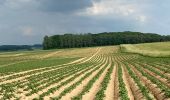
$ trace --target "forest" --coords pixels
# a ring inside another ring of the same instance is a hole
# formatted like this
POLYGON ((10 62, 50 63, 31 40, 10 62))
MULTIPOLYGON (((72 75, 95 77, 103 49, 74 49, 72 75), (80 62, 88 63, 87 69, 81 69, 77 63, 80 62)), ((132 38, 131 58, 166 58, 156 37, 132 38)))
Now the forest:
POLYGON ((6 51, 13 51, 26 50, 31 50, 38 49, 42 49, 42 45, 40 44, 36 44, 32 45, 1 45, 0 48, 0 52, 3 51, 3 52, 6 51))
POLYGON ((79 34, 72 34, 72 33, 61 35, 45 36, 43 42, 43 49, 45 50, 59 48, 69 48, 84 47, 101 46, 113 45, 128 44, 146 43, 153 42, 157 42, 170 41, 170 36, 168 35, 161 35, 153 33, 148 33, 134 32, 127 31, 123 32, 107 32, 92 34, 93 33, 79 34))

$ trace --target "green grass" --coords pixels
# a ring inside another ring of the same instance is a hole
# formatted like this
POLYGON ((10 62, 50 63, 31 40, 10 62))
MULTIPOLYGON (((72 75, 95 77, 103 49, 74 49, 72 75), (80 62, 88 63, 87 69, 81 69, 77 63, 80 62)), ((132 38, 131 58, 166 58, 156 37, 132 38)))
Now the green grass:
POLYGON ((11 65, 3 67, 0 67, 0 73, 4 73, 15 72, 19 72, 33 69, 47 67, 54 66, 62 64, 68 63, 74 60, 78 59, 79 58, 51 58, 51 59, 35 60, 31 60, 24 62, 18 63, 11 65))
MULTIPOLYGON (((61 49, 45 50, 41 50, 27 51, 23 51, 5 52, 1 52, 0 55, 0 73, 4 73, 5 74, 9 73, 13 73, 30 70, 40 68, 55 66, 68 63, 84 57, 88 54, 89 55, 92 50, 90 51, 91 48, 73 48, 69 49, 61 49), (59 53, 55 54, 55 52, 57 52, 60 51, 59 53), (51 56, 48 56, 49 55, 51 56)), ((96 49, 94 46, 94 50, 96 49)))
POLYGON ((134 45, 130 44, 122 45, 120 46, 122 51, 125 52, 131 53, 135 53, 146 56, 155 57, 170 57, 170 42, 159 42, 155 43, 151 43, 137 44, 132 44, 134 45))

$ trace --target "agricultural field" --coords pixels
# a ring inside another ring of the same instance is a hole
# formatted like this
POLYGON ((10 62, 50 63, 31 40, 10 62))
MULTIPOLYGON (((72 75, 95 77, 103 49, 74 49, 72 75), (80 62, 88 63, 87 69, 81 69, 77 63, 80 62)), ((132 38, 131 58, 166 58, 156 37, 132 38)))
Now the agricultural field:
POLYGON ((170 57, 170 42, 159 42, 155 43, 151 43, 135 44, 132 45, 132 44, 121 45, 121 47, 122 51, 131 53, 135 53, 140 54, 145 56, 156 57, 170 57))
POLYGON ((160 58, 156 58, 145 56, 140 55, 136 53, 124 53, 120 51, 120 46, 105 46, 101 47, 81 48, 51 50, 43 51, 21 52, 0 53, 0 100, 170 100, 170 57, 160 58))

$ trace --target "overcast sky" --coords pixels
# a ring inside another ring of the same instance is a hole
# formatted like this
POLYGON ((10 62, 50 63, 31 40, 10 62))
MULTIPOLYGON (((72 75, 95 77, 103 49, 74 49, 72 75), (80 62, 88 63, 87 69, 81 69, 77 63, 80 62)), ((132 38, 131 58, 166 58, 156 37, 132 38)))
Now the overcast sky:
POLYGON ((60 34, 67 33, 73 33, 99 32, 122 31, 135 31, 146 32, 157 33, 165 35, 170 35, 170 0, 0 0, 0 45, 5 44, 34 44, 42 42, 42 38, 46 35, 60 34))

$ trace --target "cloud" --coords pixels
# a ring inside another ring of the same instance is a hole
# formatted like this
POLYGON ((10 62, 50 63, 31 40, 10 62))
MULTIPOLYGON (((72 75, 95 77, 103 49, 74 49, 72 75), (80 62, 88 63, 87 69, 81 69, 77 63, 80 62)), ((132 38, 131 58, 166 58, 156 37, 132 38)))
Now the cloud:
POLYGON ((169 26, 170 22, 169 17, 170 17, 170 13, 168 13, 168 9, 170 9, 169 5, 170 1, 168 0, 161 1, 149 0, 0 0, 0 22, 1 20, 0 27, 0 40, 3 41, 3 44, 23 44, 42 43, 42 38, 43 40, 44 35, 49 35, 69 33, 78 33, 95 32, 93 33, 108 31, 136 31, 158 33, 162 33, 169 34, 170 30, 168 26, 169 26))
POLYGON ((99 2, 93 2, 93 6, 89 8, 87 8, 87 14, 90 15, 106 15, 113 14, 117 14, 126 15, 124 16, 131 14, 135 12, 135 10, 136 10, 134 5, 132 4, 124 4, 120 3, 123 1, 109 0, 102 0, 99 2))
POLYGON ((98 0, 94 1, 93 2, 93 6, 86 8, 87 9, 83 12, 79 12, 77 13, 78 15, 89 16, 96 18, 103 18, 108 19, 106 18, 115 19, 120 19, 133 20, 143 23, 144 21, 145 23, 147 19, 147 15, 144 13, 143 12, 141 8, 140 7, 137 2, 130 2, 126 0, 104 0, 96 1, 98 0))
POLYGON ((69 13, 78 11, 86 8, 92 6, 92 0, 74 0, 70 1, 66 0, 39 0, 39 9, 46 12, 50 12, 61 13, 69 13))
POLYGON ((6 0, 0 0, 0 6, 3 5, 6 0))

